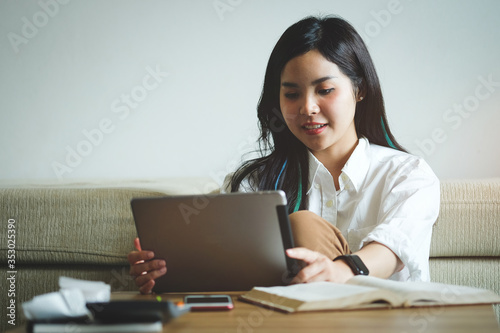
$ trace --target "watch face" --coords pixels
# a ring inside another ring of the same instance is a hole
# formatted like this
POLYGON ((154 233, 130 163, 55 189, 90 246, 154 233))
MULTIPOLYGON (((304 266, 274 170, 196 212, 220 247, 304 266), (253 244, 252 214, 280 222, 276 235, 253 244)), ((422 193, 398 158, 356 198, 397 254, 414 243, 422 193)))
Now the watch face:
POLYGON ((357 271, 355 274, 360 275, 368 275, 369 272, 367 268, 362 261, 357 255, 353 255, 349 257, 353 260, 353 262, 356 267, 357 271))
POLYGON ((356 255, 343 255, 334 259, 334 261, 340 259, 342 259, 351 269, 355 275, 368 275, 369 271, 360 258, 356 255))

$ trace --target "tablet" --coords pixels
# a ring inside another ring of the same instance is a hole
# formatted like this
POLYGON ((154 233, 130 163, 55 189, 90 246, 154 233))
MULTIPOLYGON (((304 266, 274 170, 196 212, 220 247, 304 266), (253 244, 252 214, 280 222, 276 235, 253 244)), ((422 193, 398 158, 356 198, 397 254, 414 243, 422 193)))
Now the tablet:
POLYGON ((153 292, 169 292, 247 291, 256 286, 274 286, 287 284, 298 268, 296 261, 286 256, 285 250, 294 246, 288 218, 285 193, 281 191, 250 192, 212 195, 195 195, 132 199, 131 204, 137 232, 141 242, 142 249, 154 251, 155 257, 166 260, 167 273, 156 280, 153 292))

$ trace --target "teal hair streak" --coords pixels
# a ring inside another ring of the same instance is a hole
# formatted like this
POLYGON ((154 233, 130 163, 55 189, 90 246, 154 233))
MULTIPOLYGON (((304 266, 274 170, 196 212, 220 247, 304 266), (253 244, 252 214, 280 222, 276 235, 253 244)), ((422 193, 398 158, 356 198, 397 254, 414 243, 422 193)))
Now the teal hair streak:
POLYGON ((387 132, 384 122, 383 117, 381 117, 381 123, 382 127, 386 140, 390 147, 397 149, 397 148, 391 140, 387 132))
POLYGON ((301 170, 299 166, 299 185, 298 190, 297 201, 293 212, 297 212, 299 209, 302 199, 302 179, 301 170))
MULTIPOLYGON (((302 181, 301 170, 299 167, 299 185, 298 190, 297 201, 293 211, 294 212, 298 211, 301 203, 302 197, 302 181)), ((275 184, 275 190, 278 190, 278 184, 282 174, 286 166, 287 162, 287 160, 286 159, 279 174, 277 180, 275 184)))

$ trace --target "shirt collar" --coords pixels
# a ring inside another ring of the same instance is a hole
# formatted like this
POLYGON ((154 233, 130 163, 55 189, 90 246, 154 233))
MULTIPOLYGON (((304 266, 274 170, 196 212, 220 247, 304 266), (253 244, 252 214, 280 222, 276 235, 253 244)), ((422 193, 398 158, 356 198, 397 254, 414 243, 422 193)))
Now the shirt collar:
POLYGON ((308 150, 309 158, 309 187, 307 191, 308 196, 309 195, 313 187, 314 182, 320 168, 324 168, 326 171, 326 169, 320 161, 308 150))
POLYGON ((357 146, 344 166, 342 170, 342 174, 346 174, 349 179, 352 183, 356 190, 359 191, 368 171, 370 164, 370 144, 367 138, 361 137, 359 141, 357 146))
MULTIPOLYGON (((369 140, 362 136, 358 141, 358 144, 342 169, 342 173, 339 179, 340 188, 343 189, 347 183, 351 182, 357 192, 359 191, 368 171, 370 163, 369 153, 370 155, 370 147, 369 140)), ((309 151, 309 187, 307 193, 308 195, 312 189, 315 179, 319 171, 323 169, 328 172, 322 163, 309 151)))

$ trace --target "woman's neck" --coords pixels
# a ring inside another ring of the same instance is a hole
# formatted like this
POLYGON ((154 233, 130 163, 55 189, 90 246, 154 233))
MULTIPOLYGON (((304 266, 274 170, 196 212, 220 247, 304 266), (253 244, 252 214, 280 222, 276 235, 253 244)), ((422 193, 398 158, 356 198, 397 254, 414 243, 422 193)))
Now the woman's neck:
POLYGON ((356 135, 356 138, 347 144, 341 145, 336 145, 322 151, 312 152, 315 157, 325 166, 332 176, 335 184, 336 190, 339 190, 339 179, 342 169, 350 157, 352 153, 355 149, 359 141, 356 135))

